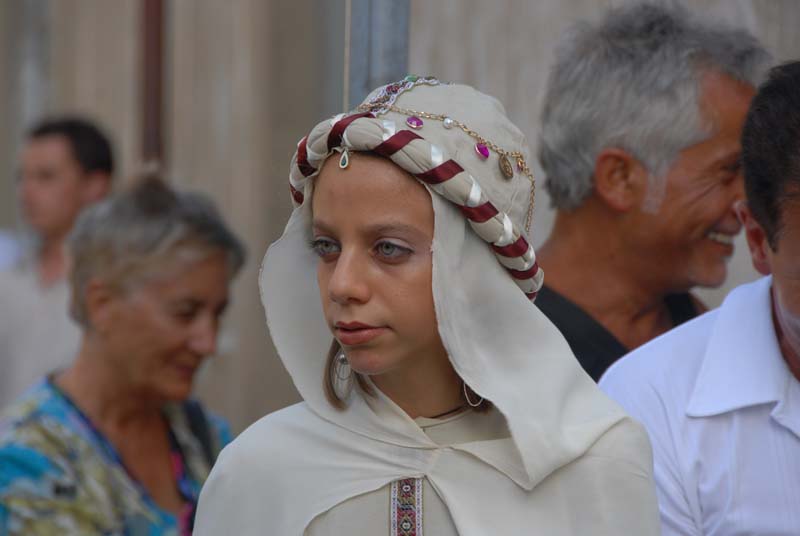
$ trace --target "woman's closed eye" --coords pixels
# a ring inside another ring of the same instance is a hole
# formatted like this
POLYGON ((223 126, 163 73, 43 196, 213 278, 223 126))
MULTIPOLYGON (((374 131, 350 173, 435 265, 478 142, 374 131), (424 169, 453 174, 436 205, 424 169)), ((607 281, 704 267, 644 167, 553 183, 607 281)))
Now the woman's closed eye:
POLYGON ((185 323, 190 323, 196 318, 200 310, 200 306, 193 302, 183 302, 174 305, 171 307, 171 311, 174 317, 178 320, 185 323))

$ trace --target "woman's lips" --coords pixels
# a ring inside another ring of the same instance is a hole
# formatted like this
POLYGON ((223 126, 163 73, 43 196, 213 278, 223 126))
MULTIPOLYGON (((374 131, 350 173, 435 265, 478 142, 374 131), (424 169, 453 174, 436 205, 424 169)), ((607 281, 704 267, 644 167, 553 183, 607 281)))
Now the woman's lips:
POLYGON ((335 326, 335 337, 340 343, 346 346, 354 346, 368 343, 385 332, 387 328, 371 326, 355 322, 350 323, 337 323, 335 326))

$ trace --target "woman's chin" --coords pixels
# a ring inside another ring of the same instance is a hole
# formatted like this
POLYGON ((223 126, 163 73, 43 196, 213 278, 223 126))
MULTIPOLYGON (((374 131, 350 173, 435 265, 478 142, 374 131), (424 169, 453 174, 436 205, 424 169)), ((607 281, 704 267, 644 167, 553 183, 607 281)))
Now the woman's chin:
POLYGON ((356 350, 356 351, 347 352, 347 356, 350 366, 353 371, 366 376, 374 376, 383 374, 395 368, 397 364, 382 357, 376 356, 373 352, 356 350))
POLYGON ((169 402, 180 402, 185 400, 191 396, 192 392, 192 381, 174 381, 158 385, 158 392, 160 397, 169 402))

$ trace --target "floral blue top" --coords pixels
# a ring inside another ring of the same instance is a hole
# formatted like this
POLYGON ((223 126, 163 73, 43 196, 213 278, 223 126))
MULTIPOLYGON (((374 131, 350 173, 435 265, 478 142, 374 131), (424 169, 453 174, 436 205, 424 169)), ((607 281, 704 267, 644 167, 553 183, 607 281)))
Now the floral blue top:
POLYGON ((114 448, 71 401, 47 378, 30 389, 0 416, 0 536, 22 534, 60 535, 69 534, 183 535, 191 533, 194 509, 201 488, 219 451, 231 439, 228 427, 221 419, 208 414, 194 401, 168 406, 164 411, 170 425, 174 477, 186 504, 180 517, 159 508, 145 490, 128 472, 114 448))

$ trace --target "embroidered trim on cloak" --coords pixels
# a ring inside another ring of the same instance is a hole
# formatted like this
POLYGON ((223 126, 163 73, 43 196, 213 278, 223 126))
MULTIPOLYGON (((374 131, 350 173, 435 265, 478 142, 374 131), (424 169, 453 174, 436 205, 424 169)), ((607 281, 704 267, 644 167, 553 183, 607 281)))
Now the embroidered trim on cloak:
POLYGON ((410 478, 391 482, 391 536, 423 536, 422 521, 423 516, 422 507, 422 478, 410 478))

